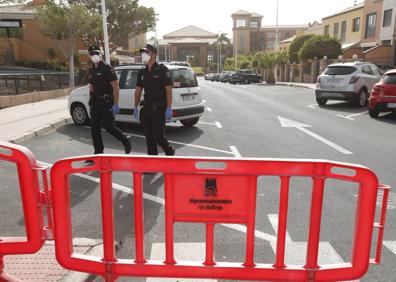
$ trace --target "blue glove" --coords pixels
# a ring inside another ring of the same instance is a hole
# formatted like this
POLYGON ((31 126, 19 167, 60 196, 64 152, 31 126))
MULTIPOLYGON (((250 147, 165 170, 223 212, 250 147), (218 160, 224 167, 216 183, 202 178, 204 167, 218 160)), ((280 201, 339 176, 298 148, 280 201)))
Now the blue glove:
POLYGON ((139 112, 138 107, 135 107, 133 111, 134 117, 138 122, 139 120, 139 112))
POLYGON ((111 107, 110 112, 111 110, 114 116, 118 114, 120 111, 118 104, 114 104, 112 108, 111 107))
POLYGON ((166 109, 165 115, 166 121, 170 121, 171 120, 173 115, 172 111, 172 107, 170 106, 169 105, 166 109))

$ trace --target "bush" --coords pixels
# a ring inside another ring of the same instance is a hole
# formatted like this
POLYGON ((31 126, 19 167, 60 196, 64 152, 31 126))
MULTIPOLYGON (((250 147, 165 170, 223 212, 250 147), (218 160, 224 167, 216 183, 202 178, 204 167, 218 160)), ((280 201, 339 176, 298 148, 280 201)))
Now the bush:
POLYGON ((305 35, 297 37, 291 42, 289 49, 289 53, 288 55, 290 62, 294 62, 298 63, 299 62, 299 58, 298 53, 305 42, 315 36, 311 34, 307 34, 309 35, 305 35))
POLYGON ((331 38, 327 36, 322 36, 316 35, 311 38, 305 42, 298 53, 300 59, 308 59, 321 58, 326 55, 329 59, 336 59, 342 52, 341 44, 337 39, 331 38))

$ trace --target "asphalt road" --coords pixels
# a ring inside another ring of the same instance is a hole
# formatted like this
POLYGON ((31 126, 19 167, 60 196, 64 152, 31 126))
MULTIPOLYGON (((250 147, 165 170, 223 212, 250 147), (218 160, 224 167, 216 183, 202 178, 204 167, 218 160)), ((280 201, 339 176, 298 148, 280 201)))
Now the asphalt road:
MULTIPOLYGON (((317 107, 312 90, 279 86, 233 85, 210 82, 199 80, 207 110, 197 126, 192 128, 184 128, 178 125, 167 126, 167 135, 177 149, 177 156, 194 156, 271 158, 324 159, 364 165, 373 170, 378 176, 381 183, 396 186, 396 177, 394 163, 396 152, 396 117, 391 114, 382 115, 378 120, 370 119, 366 109, 356 108, 345 102, 333 102, 324 107, 317 107)), ((321 237, 322 246, 319 261, 323 263, 337 263, 350 261, 356 202, 357 185, 350 183, 330 181, 326 186, 321 237)), ((97 182, 98 175, 94 173, 83 177, 75 175, 70 178, 73 225, 73 237, 102 238, 101 228, 100 195, 97 182)), ((258 184, 256 224, 255 261, 262 263, 273 263, 275 258, 273 248, 279 197, 279 179, 274 177, 260 177, 258 184)), ((92 148, 89 128, 67 125, 46 135, 29 140, 24 143, 40 161, 51 164, 61 158, 92 153, 92 148)), ((289 204, 288 230, 290 250, 286 254, 286 262, 304 264, 304 251, 306 247, 311 179, 292 179, 289 204)), ((163 176, 159 174, 148 174, 143 177, 144 192, 155 197, 146 197, 144 203, 145 227, 145 253, 148 258, 163 258, 164 227, 163 190, 163 176)), ((135 253, 134 246, 133 197, 130 193, 132 175, 117 172, 112 181, 118 185, 114 192, 114 210, 116 221, 116 236, 119 247, 117 252, 118 258, 132 258, 135 253)), ((18 192, 15 188, 17 181, 14 166, 0 164, 1 168, 9 173, 0 175, 1 187, 6 198, 0 207, 2 230, 8 235, 23 234, 23 221, 18 192)), ((369 273, 359 281, 396 281, 396 194, 391 192, 385 237, 386 245, 383 249, 383 260, 381 266, 370 266, 369 273)), ((244 258, 245 232, 229 226, 220 225, 215 228, 215 258, 219 261, 233 261, 242 262, 244 258)), ((177 224, 175 226, 176 258, 185 259, 186 254, 193 257, 187 259, 204 260, 205 231, 200 224, 177 224)), ((145 145, 142 131, 138 125, 120 124, 121 128, 133 136, 133 154, 145 154, 145 145)), ((106 153, 122 153, 122 145, 105 133, 106 153)), ((144 279, 133 279, 133 281, 144 281, 144 279)))

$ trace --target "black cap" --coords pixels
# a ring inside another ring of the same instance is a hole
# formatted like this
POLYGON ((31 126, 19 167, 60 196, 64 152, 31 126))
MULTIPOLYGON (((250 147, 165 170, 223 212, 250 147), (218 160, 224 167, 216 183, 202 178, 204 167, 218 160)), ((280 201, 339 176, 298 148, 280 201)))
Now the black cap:
POLYGON ((90 55, 95 54, 99 54, 101 53, 100 49, 97 45, 93 45, 88 48, 88 52, 90 55))
POLYGON ((156 47, 150 44, 146 44, 145 47, 140 49, 139 52, 140 52, 143 53, 141 52, 151 51, 156 54, 158 53, 158 51, 156 47))

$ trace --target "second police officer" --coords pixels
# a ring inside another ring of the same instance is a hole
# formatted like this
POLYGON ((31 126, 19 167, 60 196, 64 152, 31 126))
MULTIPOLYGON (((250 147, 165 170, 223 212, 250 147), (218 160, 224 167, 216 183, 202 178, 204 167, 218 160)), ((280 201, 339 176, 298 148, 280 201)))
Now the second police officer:
POLYGON ((140 49, 142 57, 142 62, 147 65, 139 71, 137 79, 137 84, 135 92, 134 111, 135 119, 140 120, 145 133, 148 155, 158 155, 158 151, 157 144, 162 147, 166 155, 171 156, 175 155, 175 149, 169 143, 165 136, 165 122, 172 119, 172 83, 169 70, 164 64, 160 64, 155 60, 158 53, 157 48, 147 43, 145 48, 140 49), (143 89, 144 95, 143 107, 139 113, 138 109, 143 89))
POLYGON ((119 88, 117 76, 111 66, 102 60, 99 46, 92 46, 87 49, 92 62, 92 64, 89 75, 90 104, 91 124, 91 133, 93 141, 94 150, 94 154, 103 154, 104 148, 101 131, 101 125, 103 124, 106 131, 124 144, 125 153, 129 154, 131 150, 131 140, 122 131, 115 126, 115 115, 119 113, 119 108, 118 104, 119 98, 119 88))

